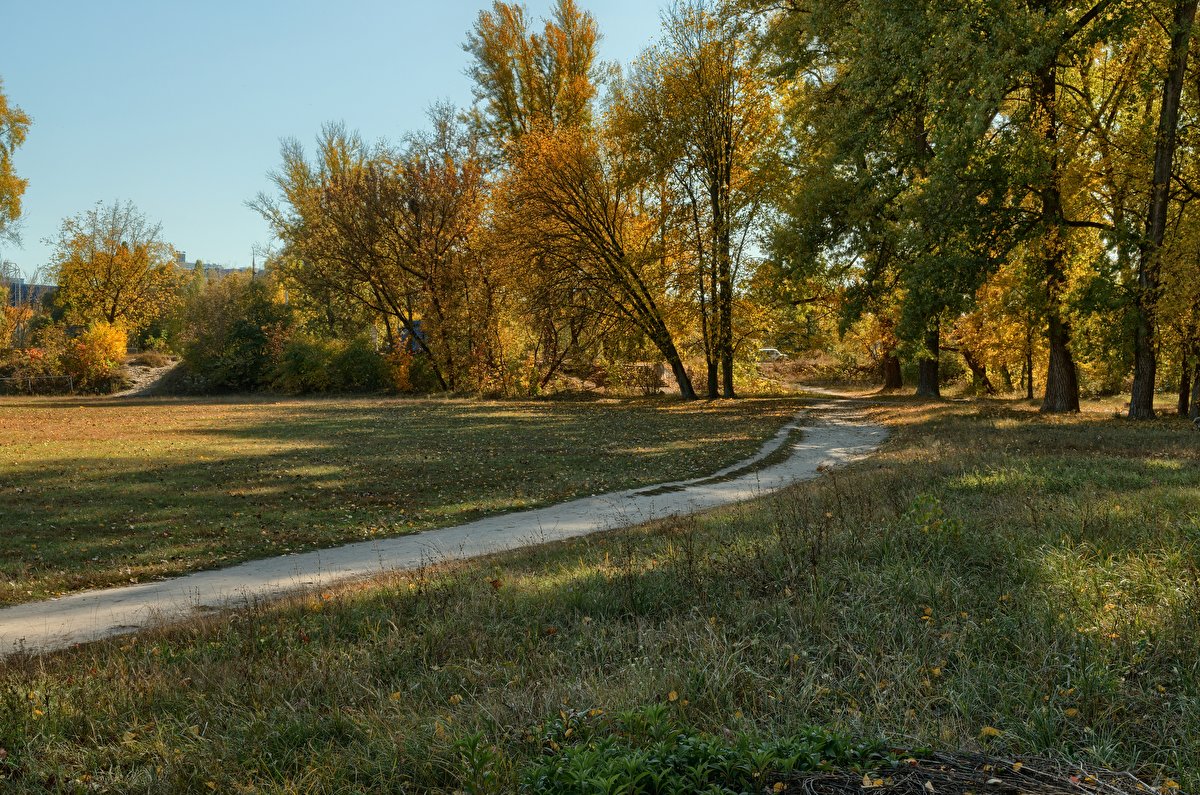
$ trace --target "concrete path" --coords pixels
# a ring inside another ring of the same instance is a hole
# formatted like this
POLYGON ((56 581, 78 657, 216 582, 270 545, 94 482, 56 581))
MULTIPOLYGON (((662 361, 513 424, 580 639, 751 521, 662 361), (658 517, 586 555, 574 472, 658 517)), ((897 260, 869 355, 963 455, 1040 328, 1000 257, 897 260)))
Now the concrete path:
POLYGON ((197 611, 226 608, 392 570, 414 568, 424 564, 479 556, 684 514, 750 499, 817 476, 822 470, 867 456, 887 437, 885 428, 863 421, 860 410, 848 401, 832 401, 815 405, 782 430, 753 457, 704 478, 599 495, 537 509, 494 516, 464 524, 401 537, 350 544, 340 547, 249 562, 227 568, 200 572, 168 580, 89 592, 0 610, 0 656, 18 650, 49 651, 188 617, 197 611), (785 459, 754 467, 787 444, 792 453, 785 459))

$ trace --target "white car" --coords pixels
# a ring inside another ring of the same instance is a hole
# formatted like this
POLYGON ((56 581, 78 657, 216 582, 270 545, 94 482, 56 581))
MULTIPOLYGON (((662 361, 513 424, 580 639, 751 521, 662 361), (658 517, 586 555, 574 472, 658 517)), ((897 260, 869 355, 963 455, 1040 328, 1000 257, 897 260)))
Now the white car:
POLYGON ((758 352, 758 357, 759 361, 767 362, 771 362, 788 359, 787 354, 783 353, 776 348, 767 347, 769 348, 760 348, 758 352))

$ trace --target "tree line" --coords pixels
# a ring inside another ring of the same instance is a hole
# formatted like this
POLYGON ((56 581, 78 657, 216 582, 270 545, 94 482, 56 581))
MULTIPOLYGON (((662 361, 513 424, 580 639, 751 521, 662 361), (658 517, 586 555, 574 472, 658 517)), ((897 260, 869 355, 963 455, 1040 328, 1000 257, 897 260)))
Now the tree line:
MULTIPOLYGON (((915 0, 682 0, 667 7, 657 39, 625 67, 600 62, 597 20, 573 0, 557 0, 548 18, 535 22, 519 4, 497 2, 479 14, 464 43, 475 94, 471 108, 434 107, 426 130, 371 144, 343 125, 326 125, 312 150, 286 140, 269 189, 252 201, 278 238, 262 300, 275 307, 249 326, 298 328, 311 341, 364 337, 437 390, 528 393, 595 376, 598 362, 663 361, 682 397, 735 397, 759 346, 787 341, 793 349, 822 348, 873 371, 892 389, 913 378, 918 394, 937 397, 953 369, 983 393, 1020 390, 1048 412, 1077 411, 1082 393, 1130 391, 1130 417, 1153 417, 1156 390, 1178 387, 1180 412, 1195 412, 1200 394, 1200 320, 1195 225, 1200 74, 1191 55, 1195 0, 915 0)), ((82 215, 65 225, 54 265, 65 299, 99 303, 104 266, 153 255, 133 244, 102 257, 64 243, 91 220, 82 215)), ((0 178, 29 121, 18 118, 0 147, 0 178)), ((0 196, 10 218, 22 184, 9 175, 0 196)), ((164 297, 173 291, 149 278, 140 293, 164 297)), ((146 328, 147 316, 122 321, 146 328)))

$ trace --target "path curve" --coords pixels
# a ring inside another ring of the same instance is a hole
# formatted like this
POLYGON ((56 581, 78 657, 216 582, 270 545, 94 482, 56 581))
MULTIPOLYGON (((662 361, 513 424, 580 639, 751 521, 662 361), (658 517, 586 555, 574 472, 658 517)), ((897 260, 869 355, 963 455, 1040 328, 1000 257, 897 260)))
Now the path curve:
POLYGON ((260 560, 155 582, 93 591, 0 609, 0 655, 20 651, 49 651, 187 618, 199 611, 235 607, 299 591, 436 562, 470 558, 700 511, 761 496, 871 454, 887 437, 887 429, 864 420, 852 401, 838 400, 815 404, 778 432, 755 456, 706 477, 582 498, 552 506, 494 516, 459 525, 403 536, 260 560), (787 459, 754 467, 786 444, 792 448, 787 459))

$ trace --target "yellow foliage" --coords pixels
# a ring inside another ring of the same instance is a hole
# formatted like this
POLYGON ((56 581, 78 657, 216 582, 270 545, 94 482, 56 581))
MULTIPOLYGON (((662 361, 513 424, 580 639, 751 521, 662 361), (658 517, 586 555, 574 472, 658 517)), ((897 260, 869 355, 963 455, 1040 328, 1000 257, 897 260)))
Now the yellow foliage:
POLYGON ((101 205, 63 221, 53 255, 52 274, 59 287, 57 301, 66 308, 71 322, 86 324, 102 321, 137 331, 144 328, 177 300, 176 289, 183 278, 175 266, 175 251, 160 239, 160 226, 150 223, 130 204, 101 205))
POLYGON ((75 388, 84 391, 95 391, 107 389, 118 377, 123 364, 128 342, 127 332, 122 326, 105 322, 96 322, 69 344, 63 362, 64 370, 73 380, 75 388))

